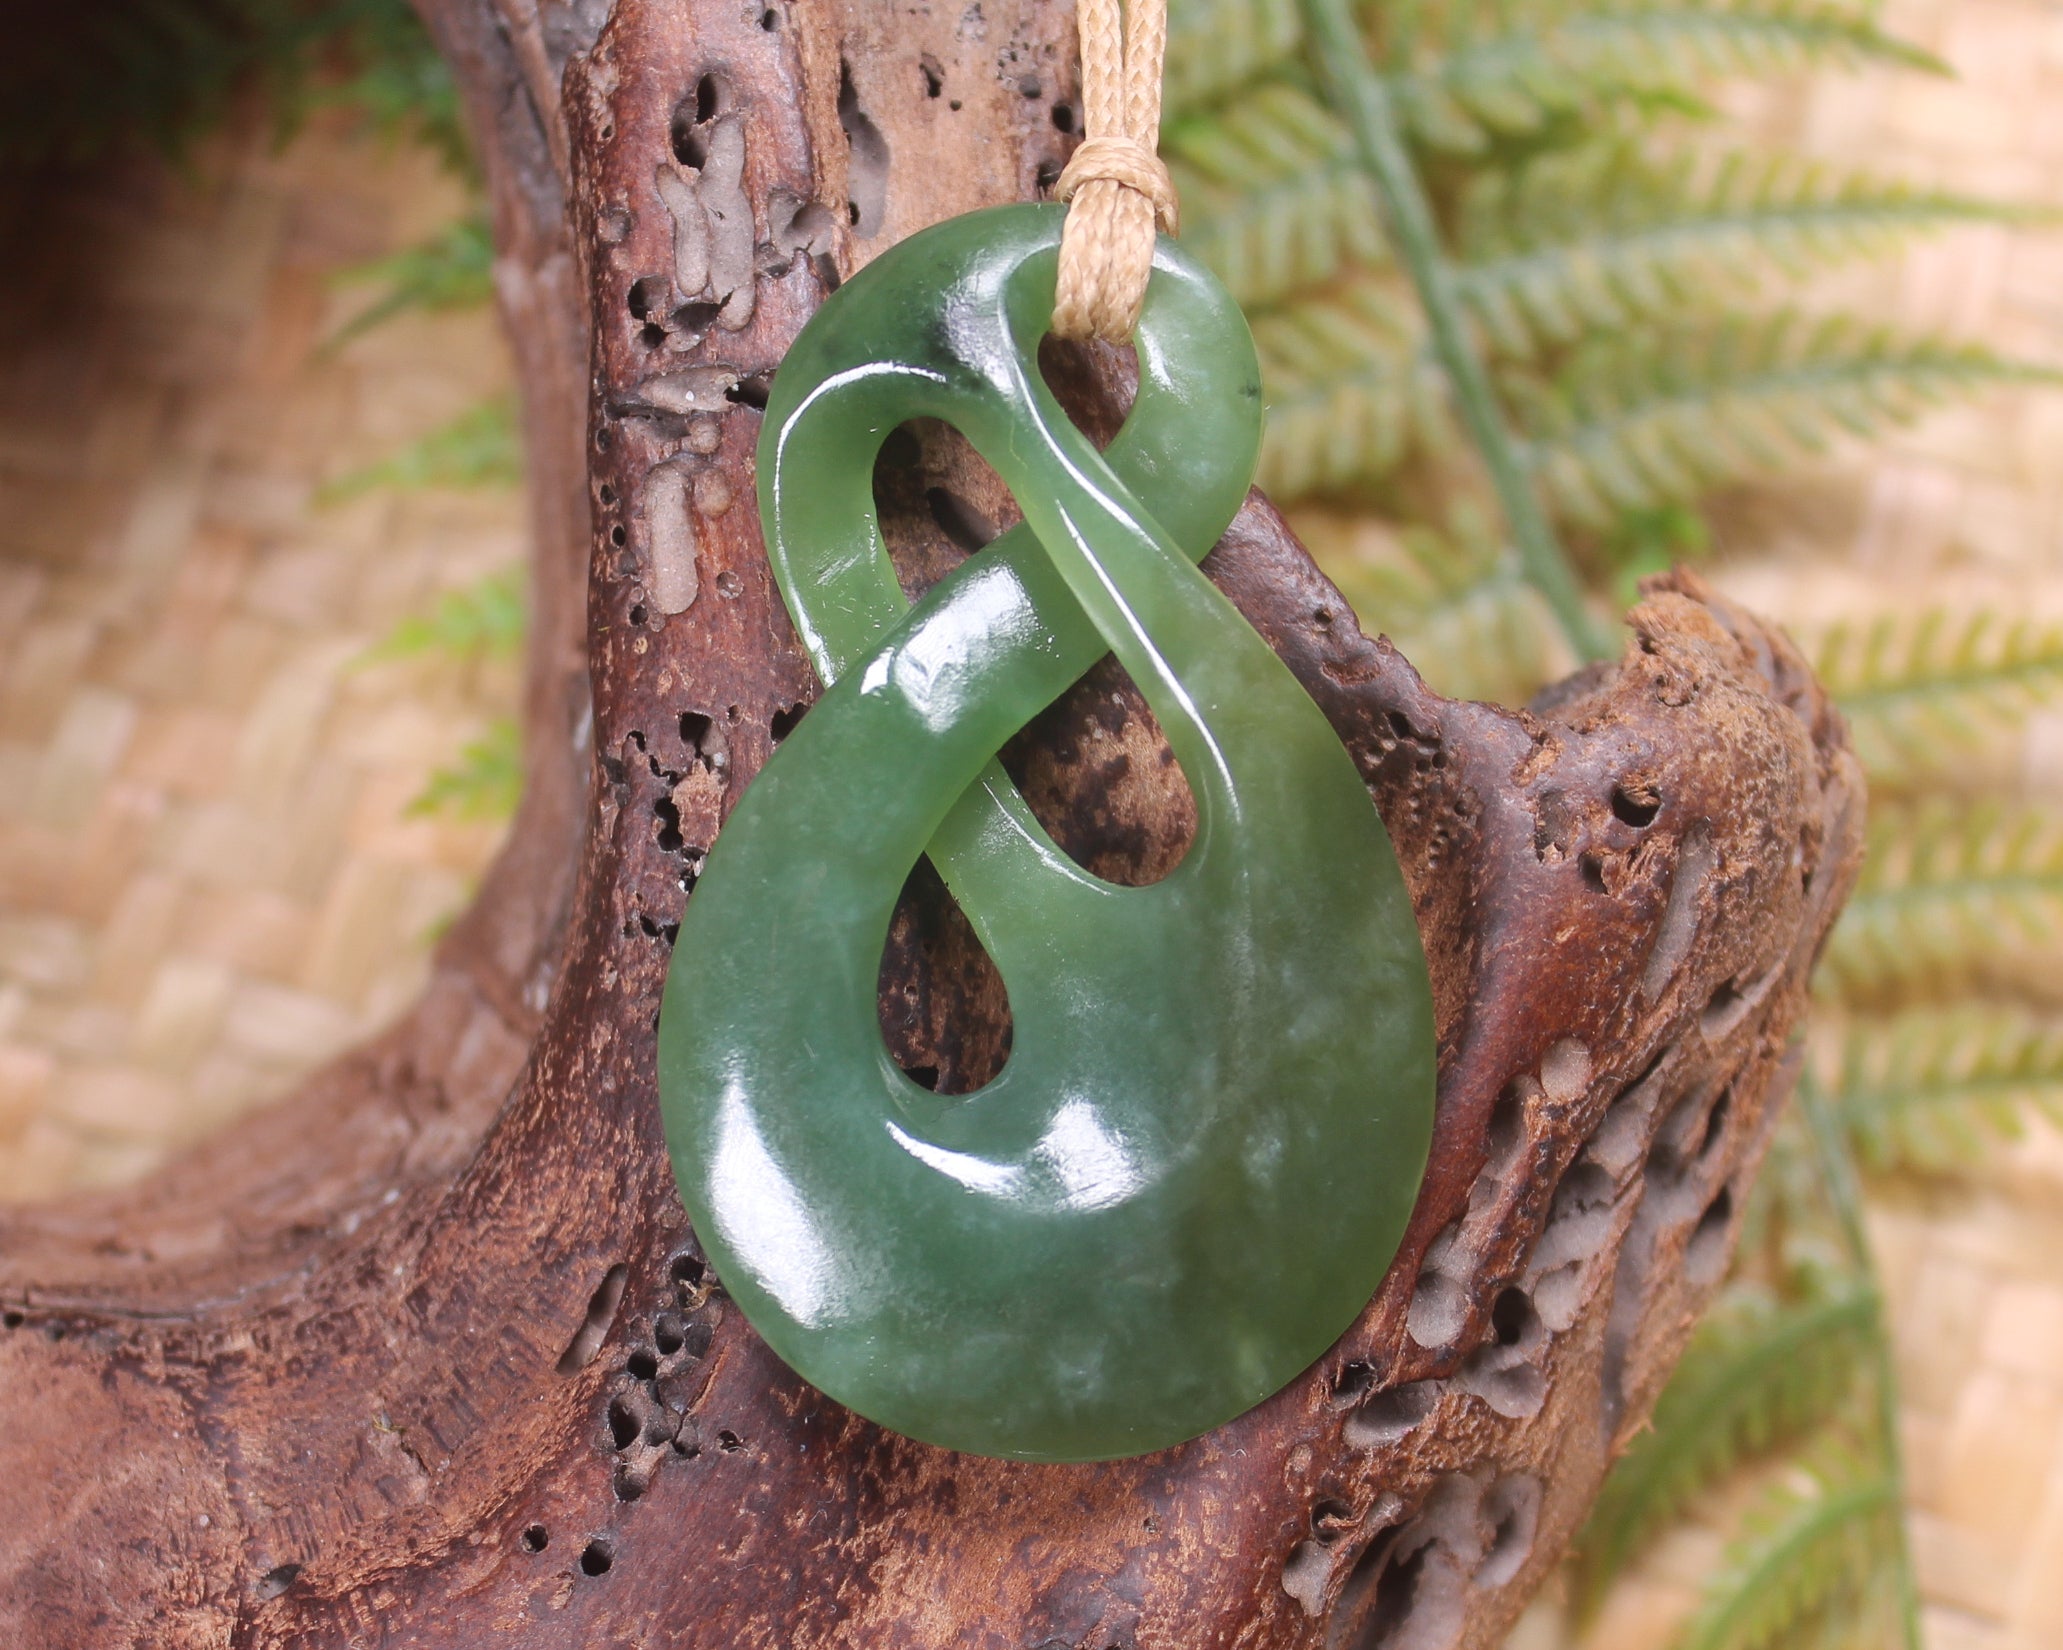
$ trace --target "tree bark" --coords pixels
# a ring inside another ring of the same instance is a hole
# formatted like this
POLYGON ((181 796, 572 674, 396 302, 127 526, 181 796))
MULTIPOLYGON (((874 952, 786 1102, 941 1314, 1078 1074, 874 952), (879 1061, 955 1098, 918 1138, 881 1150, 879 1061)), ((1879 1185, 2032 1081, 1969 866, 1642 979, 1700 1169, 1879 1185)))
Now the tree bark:
MULTIPOLYGON (((1361 1321, 1300 1381, 1230 1426, 1160 1456, 1084 1467, 1023 1466, 957 1456, 886 1434, 826 1401, 770 1357, 704 1266, 675 1194, 654 1108, 653 1029, 673 931, 723 814, 816 690, 762 558, 751 467, 765 380, 830 283, 903 234, 970 207, 1035 196, 1064 161, 1077 89, 1070 7, 1057 1, 423 0, 480 131, 500 247, 496 279, 523 381, 536 526, 537 621, 527 692, 531 784, 510 841, 408 1021, 139 1189, 0 1216, 0 1638, 45 1646, 644 1646, 1032 1650, 1494 1646, 1561 1552, 1717 1283, 1791 1070, 1786 1041, 1859 852, 1860 783, 1839 722, 1783 638, 1683 576, 1651 589, 1622 662, 1579 675, 1525 713, 1439 699, 1353 616, 1257 495, 1204 565, 1313 693, 1359 764, 1404 860, 1432 965, 1442 1052, 1434 1158, 1406 1242, 1361 1321)), ((1032 803, 1082 862, 1125 881, 1149 878, 1181 852, 1190 803, 1136 692, 1106 664, 1005 753, 1032 803)), ((962 917, 920 868, 898 914, 883 972, 883 1030, 903 1064, 967 1089, 1000 1062, 1007 1006, 962 917)), ((890 442, 879 477, 885 524, 907 587, 919 591, 1013 514, 1007 496, 951 432, 922 427, 890 442)), ((1111 428, 1125 399, 1124 360, 1098 349, 1048 363, 1086 427, 1111 428)))

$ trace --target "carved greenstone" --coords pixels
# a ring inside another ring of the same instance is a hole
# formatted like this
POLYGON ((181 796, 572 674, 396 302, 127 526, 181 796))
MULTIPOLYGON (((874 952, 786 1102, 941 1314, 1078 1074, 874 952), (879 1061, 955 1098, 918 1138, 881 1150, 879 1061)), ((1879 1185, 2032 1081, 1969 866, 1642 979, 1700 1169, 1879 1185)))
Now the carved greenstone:
POLYGON ((879 1424, 952 1449, 1040 1462, 1108 1458, 1177 1445, 1267 1399, 1319 1357, 1365 1307, 1399 1244, 1424 1167, 1432 1119, 1435 1049, 1426 962, 1391 844, 1352 762, 1309 696, 1195 565, 1232 519, 1252 476, 1263 418, 1257 364, 1245 321, 1219 283, 1170 241, 1161 242, 1136 340, 1140 387, 1124 427, 1101 454, 1058 407, 1035 362, 1053 301, 1060 210, 1026 205, 968 214, 909 238, 857 274, 812 318, 775 376, 759 449, 761 511, 776 580, 827 690, 737 801, 688 904, 672 962, 658 1038, 662 1116, 683 1199, 722 1285, 777 1354, 818 1388, 879 1424), (994 758, 1003 743, 1106 653, 1115 653, 1153 709, 1195 797, 1197 831, 1180 864, 1155 884, 1120 887, 1088 873, 1052 842, 994 758), (934 1094, 896 1067, 879 1029, 877 979, 897 893, 928 854, 1002 975, 1014 1028, 1005 1068, 976 1093, 934 1094), (883 438, 918 416, 956 426, 1004 479, 1026 518, 910 606, 878 531, 871 477, 883 438))

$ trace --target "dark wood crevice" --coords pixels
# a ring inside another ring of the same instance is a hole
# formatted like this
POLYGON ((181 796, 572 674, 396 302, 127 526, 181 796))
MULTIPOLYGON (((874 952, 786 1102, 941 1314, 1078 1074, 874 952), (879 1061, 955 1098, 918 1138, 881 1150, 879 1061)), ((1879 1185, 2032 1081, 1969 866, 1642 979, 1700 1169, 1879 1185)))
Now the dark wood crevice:
MULTIPOLYGON (((833 279, 932 219, 1033 194, 1071 142, 1048 108, 1073 96, 1072 9, 1033 0, 908 7, 426 0, 483 135, 533 475, 539 613, 526 698, 533 781, 510 842, 410 1020, 140 1189, 0 1218, 0 1617, 8 1640, 59 1646, 583 1645, 981 1647, 1494 1645, 1576 1528, 1610 1458, 1642 1421, 1716 1278, 1782 1096, 1809 963, 1854 875, 1862 793, 1840 723, 1783 637, 1685 577, 1651 590, 1624 657, 1517 712, 1438 699, 1385 642, 1368 639, 1265 501, 1255 496, 1205 565, 1333 720, 1399 844, 1433 966, 1443 1060, 1434 1163, 1398 1261, 1360 1322, 1297 1384, 1209 1438, 1142 1461, 1043 1469, 956 1457, 878 1432, 797 1382, 728 1307, 679 1210, 653 1109, 652 1027, 674 927, 722 814, 815 693, 760 555, 751 469, 764 382, 833 279), (748 260, 692 212, 733 187, 751 209, 748 260)), ((1104 673, 1077 687, 1012 749, 1013 770, 1083 855, 1142 876, 1180 847, 1186 796, 1134 694, 1104 673)), ((882 982, 899 1057, 962 1087, 997 1057, 1000 1005, 933 894, 911 895, 882 982)), ((906 581, 934 579, 1011 508, 949 435, 919 430, 882 484, 906 581)), ((1107 427, 1124 401, 1122 361, 1104 353, 1061 374, 1085 427, 1107 427)))

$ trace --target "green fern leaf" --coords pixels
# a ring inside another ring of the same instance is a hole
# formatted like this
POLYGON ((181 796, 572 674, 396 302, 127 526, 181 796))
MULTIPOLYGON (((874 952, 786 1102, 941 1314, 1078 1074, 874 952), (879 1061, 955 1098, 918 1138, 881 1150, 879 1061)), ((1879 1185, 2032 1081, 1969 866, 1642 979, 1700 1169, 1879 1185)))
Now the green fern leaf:
POLYGON ((523 774, 521 729, 513 718, 493 720, 480 737, 463 746, 456 761, 435 771, 405 811, 413 817, 440 816, 466 822, 502 821, 512 817, 520 801, 523 774))
POLYGON ((1558 512, 1578 524, 1602 528, 1625 510, 1654 509, 1825 449, 1835 435, 1870 436, 1944 399, 1999 382, 2057 381, 2058 375, 1975 347, 1902 339, 1834 317, 1810 318, 1791 310, 1769 315, 1730 317, 1708 324, 1635 331, 1597 339, 1580 349, 1550 384, 1515 375, 1507 383, 1530 435, 1535 471, 1558 512))
POLYGON ((522 568, 499 569, 460 589, 445 593, 428 612, 407 615, 362 657, 368 663, 427 657, 466 663, 515 659, 522 649, 528 623, 527 582, 522 568))
POLYGON ((1298 51, 1303 37, 1299 0, 1169 0, 1163 95, 1164 120, 1170 122, 1278 67, 1298 51))
POLYGON ((1969 1163, 1992 1138, 2016 1138, 2032 1109, 2063 1121, 2063 1027, 2022 1012, 1965 1007, 1845 1020, 1817 1026, 1814 1039, 1819 1084, 1854 1143, 1857 1156, 1870 1168, 1937 1172, 1969 1163))
POLYGON ((1185 247, 1203 259, 1247 309, 1271 303, 1295 290, 1325 282, 1352 263, 1375 263, 1384 255, 1378 203, 1344 129, 1304 85, 1287 79, 1261 82, 1212 118, 1194 120, 1166 131, 1161 147, 1183 203, 1185 247))
POLYGON ((1528 0, 1515 4, 1491 0, 1421 0, 1384 9, 1375 56, 1387 66, 1400 110, 1416 139, 1434 149, 1478 153, 1499 138, 1531 136, 1555 121, 1617 104, 1675 101, 1699 105, 1698 89, 1719 77, 1876 63, 1945 73, 1938 59, 1880 29, 1868 5, 1827 0, 1528 0))
POLYGON ((1880 1613, 1887 1580, 1899 1563, 1901 1510, 1894 1476, 1881 1462, 1834 1451, 1813 1471, 1790 1474, 1777 1483, 1728 1550, 1723 1567, 1708 1585, 1703 1605, 1675 1641, 1674 1650, 1808 1650, 1815 1646, 1852 1642, 1864 1619, 1880 1613))
POLYGON ((1260 469, 1260 484, 1278 497, 1288 498, 1362 483, 1392 470, 1415 442, 1437 442, 1448 429, 1440 374, 1424 350, 1421 320, 1409 302, 1372 282, 1362 282, 1331 295, 1255 320, 1253 328, 1270 413, 1260 469))
MULTIPOLYGON (((1620 164, 1525 170, 1477 207, 1477 227, 1523 208, 1498 268, 1469 282, 1479 310, 1531 296, 1554 317, 1595 257, 1599 279, 1650 286, 1659 274, 1694 275, 1702 258, 1739 257, 1751 247, 1765 259, 1795 263, 1880 249, 1901 234, 2002 212, 1959 197, 1829 181, 1805 166, 1741 161, 1715 167, 1687 200, 1688 179, 1649 164, 1642 178, 1622 142, 1620 164), (1570 199, 1571 186, 1587 171, 1590 199, 1570 199), (1578 243, 1563 257, 1549 241, 1578 243), (1605 235, 1607 247, 1585 245, 1590 234, 1605 235)), ((1345 131, 1296 71, 1276 66, 1296 45, 1293 3, 1286 21, 1268 0, 1177 0, 1170 31, 1185 21, 1219 51, 1212 74, 1189 76, 1215 94, 1238 88, 1214 108, 1178 115, 1204 99, 1171 100, 1162 146, 1184 202, 1187 241, 1249 307, 1328 280, 1381 251, 1375 204, 1345 131)), ((1470 40, 1454 55, 1435 49, 1390 76, 1402 108, 1415 112, 1423 136, 1469 151, 1485 146, 1491 125, 1528 130, 1598 96, 1676 84, 1879 39, 1868 25, 1835 17, 1838 8, 1765 0, 1728 10, 1678 4, 1596 10, 1534 1, 1498 11, 1505 33, 1470 40)), ((1654 310, 1651 302, 1599 313, 1600 321, 1654 310)))
POLYGON ((1694 313, 1724 292, 1754 292, 1772 272, 1795 280, 1836 261, 1883 254, 1910 238, 1966 223, 2027 221, 2034 214, 1972 197, 1836 175, 1793 158, 1685 153, 1657 158, 1615 141, 1483 177, 1466 197, 1458 239, 1467 263, 1456 274, 1462 293, 1498 351, 1517 357, 1659 315, 1694 313))
POLYGON ((1851 1004, 1878 1005, 1924 992, 1939 994, 1985 979, 2008 979, 2036 957, 2052 955, 2063 934, 2063 816, 2034 809, 1934 804, 1879 808, 1870 820, 1870 845, 1857 890, 1830 938, 1818 975, 1822 993, 1851 1004))
POLYGON ((1779 1443, 1796 1437, 1833 1414, 1850 1395, 1867 1360, 1880 1313, 1875 1289, 1852 1279, 1820 1297, 1780 1306, 1753 1286, 1735 1285, 1698 1331, 1657 1404, 1652 1426, 1613 1469, 1579 1539, 1574 1585, 1579 1616, 1593 1613, 1611 1582, 1648 1539, 1668 1526, 1697 1494, 1779 1443))
POLYGON ((2063 626, 1981 610, 1958 614, 1939 607, 1912 613, 1883 614, 1863 623, 1839 623, 1808 640, 1807 648, 1819 676, 1848 718, 1854 745, 1877 794, 1913 790, 1950 778, 1969 765, 1970 753, 2015 732, 2029 715, 2063 698, 2063 626))
POLYGON ((376 490, 416 491, 439 488, 487 488, 515 486, 521 479, 523 464, 512 396, 492 397, 386 459, 344 474, 317 491, 316 503, 330 506, 376 490))
POLYGON ((491 228, 484 207, 453 223, 433 239, 397 253, 342 269, 332 278, 340 284, 362 284, 385 288, 378 298, 341 327, 328 345, 333 349, 381 323, 413 310, 435 313, 482 306, 493 298, 492 269, 494 252, 491 228))

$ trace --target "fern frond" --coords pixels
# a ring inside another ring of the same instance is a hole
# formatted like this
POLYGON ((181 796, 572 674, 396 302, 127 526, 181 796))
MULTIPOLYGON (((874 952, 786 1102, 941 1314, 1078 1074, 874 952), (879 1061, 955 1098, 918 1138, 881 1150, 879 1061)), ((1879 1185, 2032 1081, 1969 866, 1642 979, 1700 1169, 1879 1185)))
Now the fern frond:
POLYGON ((2009 733, 2033 713, 2063 698, 2063 626, 1981 610, 1960 613, 1930 606, 1915 613, 1887 613, 1860 623, 1839 623, 1809 639, 1807 648, 1820 678, 1848 718, 1854 745, 1876 792, 1907 790, 1952 775, 1971 749, 2009 733))
POLYGON ((468 663, 512 659, 520 653, 529 621, 525 574, 519 567, 496 570, 460 589, 444 593, 429 611, 406 616, 361 657, 367 663, 435 656, 445 660, 468 663))
POLYGON ((1870 844, 1859 885, 1829 941, 1818 976, 1824 993, 1849 1003, 1878 1002, 1924 989, 1938 993, 1988 977, 2001 977, 2054 949, 2063 935, 2063 816, 2035 809, 1932 805, 1879 808, 1870 820, 1870 844))
POLYGON ((342 326, 328 344, 333 349, 385 321, 412 310, 436 313, 485 305, 493 298, 492 268, 494 252, 491 228, 483 207, 449 225, 434 238, 391 255, 342 268, 331 278, 338 283, 382 287, 381 295, 342 326))
POLYGON ((2063 1122, 2063 1026, 2022 1012, 1967 1007, 1853 1019, 1816 1028, 1815 1051, 1819 1085, 1866 1166, 1880 1170, 1903 1168, 1937 1172, 1970 1162, 1990 1139, 2017 1137, 2029 1112, 2037 1109, 2063 1122))
POLYGON ((1656 1405, 1652 1426, 1612 1470, 1579 1539, 1575 1586, 1579 1615, 1593 1612, 1615 1576, 1648 1539, 1666 1527, 1694 1496, 1781 1441, 1796 1437, 1834 1413, 1849 1396, 1867 1363, 1881 1308, 1874 1287, 1852 1279, 1822 1297, 1780 1306, 1759 1289, 1737 1284, 1701 1327, 1656 1405))
POLYGON ((1201 105, 1275 69, 1295 54, 1304 39, 1298 0, 1169 0, 1163 95, 1164 119, 1171 124, 1201 105))
POLYGON ((1864 437, 1915 417, 1928 406, 1989 384, 2055 380, 2057 375, 1974 346, 1906 339, 1835 318, 1782 311, 1767 315, 1729 317, 1707 325, 1646 329, 1598 339, 1580 350, 1551 384, 1516 377, 1509 384, 1532 438, 1532 461, 1548 496, 1565 518, 1601 527, 1621 512, 1679 501, 1825 448, 1837 433, 1864 437))
POLYGON ((1370 481, 1392 470, 1415 442, 1437 437, 1446 427, 1443 380, 1424 349, 1422 326, 1410 303, 1372 283, 1358 283, 1337 294, 1255 320, 1253 329, 1268 403, 1268 425, 1258 480, 1271 494, 1286 499, 1370 481))
POLYGON ((380 489, 411 491, 435 488, 487 488, 515 486, 522 478, 522 458, 513 398, 504 394, 488 399, 386 459, 342 475, 318 490, 316 503, 329 506, 380 489))
POLYGON ((1480 179, 1465 199, 1458 241, 1467 263, 1456 272, 1464 296, 1496 349, 1517 358, 1638 320, 1697 311, 1725 292, 1751 293, 1772 273, 1795 279, 1840 260, 1882 254, 1910 238, 1966 223, 2025 221, 2031 213, 1978 198, 1833 173, 1795 158, 1691 153, 1654 157, 1628 142, 1592 146, 1480 179))
POLYGON ((1435 149, 1467 153, 1485 150, 1496 138, 1531 135, 1558 119, 1580 116, 1612 103, 1701 103, 1699 88, 1720 77, 1874 63, 1945 73, 1938 58, 1881 30, 1867 5, 1831 0, 1529 0, 1517 5, 1492 0, 1420 0, 1383 8, 1377 57, 1387 67, 1400 110, 1417 140, 1435 149))
POLYGON ((1729 1546, 1723 1566, 1710 1582, 1701 1608, 1676 1639, 1674 1650, 1801 1650, 1853 1641, 1858 1619, 1878 1612, 1876 1595, 1899 1562, 1901 1510, 1895 1475, 1879 1462, 1834 1452, 1812 1472, 1786 1475, 1748 1520, 1744 1533, 1729 1546))
POLYGON ((1339 121, 1301 84, 1286 79, 1263 82, 1213 117, 1169 128, 1161 149, 1183 202, 1185 247, 1203 259, 1247 309, 1272 302, 1294 290, 1326 282, 1351 263, 1380 260, 1384 243, 1375 194, 1339 121))
POLYGON ((481 737, 463 746, 456 761, 435 771, 405 811, 412 816, 442 816, 466 822, 500 821, 512 817, 520 801, 523 775, 521 729, 513 718, 502 717, 490 722, 481 737))

